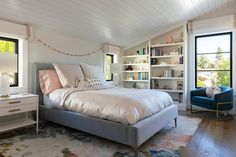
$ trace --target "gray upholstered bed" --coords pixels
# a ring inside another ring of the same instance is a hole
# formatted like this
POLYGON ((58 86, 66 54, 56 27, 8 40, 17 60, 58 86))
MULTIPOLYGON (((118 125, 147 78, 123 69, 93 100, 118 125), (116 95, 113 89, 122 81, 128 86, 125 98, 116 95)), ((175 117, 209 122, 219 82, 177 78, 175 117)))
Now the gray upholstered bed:
POLYGON ((138 156, 138 147, 151 137, 166 125, 173 120, 175 120, 175 126, 177 122, 178 109, 176 105, 172 105, 158 112, 153 115, 138 122, 132 125, 127 125, 111 121, 101 119, 87 116, 79 113, 68 111, 54 109, 48 106, 43 104, 43 97, 39 86, 38 75, 38 70, 54 69, 51 63, 35 63, 33 66, 33 73, 32 80, 34 80, 33 85, 33 92, 40 95, 39 96, 40 107, 39 111, 40 117, 43 119, 63 125, 69 127, 92 134, 108 139, 127 145, 131 146, 135 151, 135 156, 138 156))

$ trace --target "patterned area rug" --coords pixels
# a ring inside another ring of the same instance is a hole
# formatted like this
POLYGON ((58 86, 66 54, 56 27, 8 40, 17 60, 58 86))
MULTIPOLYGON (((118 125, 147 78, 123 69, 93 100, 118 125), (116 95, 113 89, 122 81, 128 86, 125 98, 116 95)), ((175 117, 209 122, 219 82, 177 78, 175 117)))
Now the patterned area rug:
MULTIPOLYGON (((40 126, 40 133, 36 136, 34 128, 22 129, 15 132, 0 135, 0 157, 133 157, 134 155, 133 151, 130 147, 85 133, 64 127, 56 124, 51 123, 47 123, 40 126)), ((179 116, 178 121, 178 126, 176 129, 173 122, 171 123, 160 131, 140 147, 140 156, 145 157, 179 157, 183 149, 187 144, 197 129, 202 119, 196 118, 191 118, 184 116, 179 116)))

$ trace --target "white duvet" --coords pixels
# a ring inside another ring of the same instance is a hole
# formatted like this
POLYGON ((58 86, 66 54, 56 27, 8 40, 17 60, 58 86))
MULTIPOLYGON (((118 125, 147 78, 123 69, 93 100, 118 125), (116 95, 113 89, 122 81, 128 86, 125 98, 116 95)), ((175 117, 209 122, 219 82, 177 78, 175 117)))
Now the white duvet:
POLYGON ((93 90, 81 90, 73 88, 69 89, 59 89, 55 91, 49 95, 50 100, 53 107, 71 111, 81 113, 85 115, 99 118, 122 123, 125 124, 133 124, 167 107, 173 103, 172 99, 167 93, 156 90, 144 89, 137 89, 117 88, 113 88, 93 90))

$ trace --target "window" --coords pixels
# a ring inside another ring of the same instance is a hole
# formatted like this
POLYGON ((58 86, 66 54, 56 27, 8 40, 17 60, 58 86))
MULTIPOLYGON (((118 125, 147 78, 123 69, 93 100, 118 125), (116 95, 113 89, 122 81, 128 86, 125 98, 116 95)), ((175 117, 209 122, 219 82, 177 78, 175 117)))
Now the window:
MULTIPOLYGON (((17 54, 17 59, 18 57, 18 40, 16 39, 8 38, 4 37, 0 37, 0 54, 4 55, 5 54, 17 54)), ((10 85, 11 87, 15 87, 18 86, 18 67, 15 73, 9 72, 4 72, 4 74, 8 74, 10 78, 10 85)), ((18 63, 16 63, 17 66, 18 66, 18 63)), ((18 58, 17 61, 18 62, 18 58)))
POLYGON ((113 81, 113 75, 110 71, 110 67, 111 63, 113 63, 114 56, 110 54, 106 54, 105 62, 106 64, 106 81, 113 81))
POLYGON ((207 35, 197 36, 195 38, 195 87, 206 87, 214 85, 221 86, 231 86, 232 88, 232 32, 226 32, 228 33, 223 33, 207 35))

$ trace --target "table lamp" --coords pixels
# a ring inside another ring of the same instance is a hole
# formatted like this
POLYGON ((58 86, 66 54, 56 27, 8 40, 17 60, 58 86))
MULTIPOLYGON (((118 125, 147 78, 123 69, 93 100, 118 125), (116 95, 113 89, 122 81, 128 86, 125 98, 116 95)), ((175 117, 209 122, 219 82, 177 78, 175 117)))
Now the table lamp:
POLYGON ((113 63, 111 64, 110 65, 110 71, 113 75, 114 74, 113 80, 113 84, 116 85, 118 85, 119 81, 118 73, 119 75, 122 71, 122 65, 117 63, 113 63))
POLYGON ((17 55, 15 54, 0 54, 0 97, 9 97, 10 95, 10 86, 9 77, 9 73, 13 73, 17 72, 17 55))

